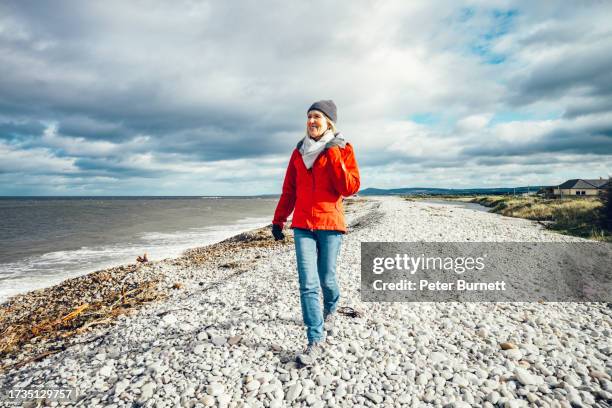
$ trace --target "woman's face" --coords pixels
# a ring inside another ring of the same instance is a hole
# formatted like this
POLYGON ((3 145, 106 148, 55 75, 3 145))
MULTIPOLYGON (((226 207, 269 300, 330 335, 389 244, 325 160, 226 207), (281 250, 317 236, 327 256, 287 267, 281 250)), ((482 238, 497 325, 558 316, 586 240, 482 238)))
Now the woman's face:
POLYGON ((316 139, 320 138, 325 132, 328 128, 327 120, 325 116, 319 111, 314 110, 307 113, 307 130, 308 134, 311 138, 316 139))

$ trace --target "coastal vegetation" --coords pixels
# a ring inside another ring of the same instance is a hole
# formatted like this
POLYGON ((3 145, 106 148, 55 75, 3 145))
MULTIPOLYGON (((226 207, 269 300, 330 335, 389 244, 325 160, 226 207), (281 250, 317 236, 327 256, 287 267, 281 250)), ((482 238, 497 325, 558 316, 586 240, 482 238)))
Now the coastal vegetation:
POLYGON ((607 197, 555 198, 546 198, 535 196, 491 195, 475 196, 460 196, 444 195, 446 196, 418 197, 410 196, 405 198, 410 200, 419 199, 439 199, 455 201, 476 203, 490 208, 490 212, 512 217, 522 218, 537 221, 549 229, 565 234, 603 241, 612 242, 612 231, 606 227, 610 225, 608 218, 609 211, 604 210, 610 206, 603 204, 607 197))

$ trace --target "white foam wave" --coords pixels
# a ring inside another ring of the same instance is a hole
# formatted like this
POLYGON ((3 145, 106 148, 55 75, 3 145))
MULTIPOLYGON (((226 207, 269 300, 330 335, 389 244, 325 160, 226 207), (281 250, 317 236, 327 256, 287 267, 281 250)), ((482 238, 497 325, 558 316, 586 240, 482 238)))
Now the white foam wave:
POLYGON ((82 247, 76 250, 62 251, 56 251, 32 257, 16 262, 0 264, 0 303, 13 295, 36 289, 52 286, 66 279, 78 276, 98 270, 134 262, 136 257, 146 252, 149 259, 153 261, 180 256, 186 249, 209 245, 221 241, 239 233, 256 228, 262 227, 270 223, 269 218, 256 218, 251 217, 238 220, 235 224, 205 227, 170 233, 154 232, 140 234, 138 242, 130 243, 118 243, 97 247, 82 247))

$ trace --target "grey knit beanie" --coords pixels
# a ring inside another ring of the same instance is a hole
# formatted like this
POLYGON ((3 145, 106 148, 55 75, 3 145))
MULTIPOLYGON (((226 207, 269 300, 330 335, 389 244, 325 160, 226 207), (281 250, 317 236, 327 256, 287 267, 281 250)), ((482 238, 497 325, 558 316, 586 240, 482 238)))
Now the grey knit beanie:
POLYGON ((333 122, 336 123, 337 121, 337 109, 335 103, 331 100, 321 100, 316 102, 311 105, 307 112, 314 110, 320 111, 326 116, 333 122))

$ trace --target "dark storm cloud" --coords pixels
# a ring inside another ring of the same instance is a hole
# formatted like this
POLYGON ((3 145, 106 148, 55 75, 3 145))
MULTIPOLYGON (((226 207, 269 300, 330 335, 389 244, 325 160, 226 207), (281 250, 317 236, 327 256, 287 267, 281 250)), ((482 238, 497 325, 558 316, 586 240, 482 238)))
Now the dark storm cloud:
POLYGON ((577 130, 558 129, 550 132, 534 141, 524 142, 519 142, 515 141, 509 142, 498 141, 481 145, 468 147, 463 150, 462 154, 473 157, 525 156, 549 153, 584 154, 590 154, 602 156, 608 156, 612 155, 612 129, 608 126, 602 126, 597 128, 591 129, 584 128, 577 130))
POLYGON ((120 122, 112 122, 96 120, 90 118, 86 116, 65 116, 59 121, 57 131, 61 134, 69 136, 75 136, 82 137, 93 140, 105 140, 113 142, 119 142, 123 140, 127 140, 135 135, 135 130, 126 127, 120 122))
POLYGON ((612 97, 592 97, 585 101, 578 102, 574 102, 568 105, 563 115, 564 118, 571 119, 593 114, 598 114, 608 112, 612 112, 612 97))
MULTIPOLYGON (((244 162, 264 172, 242 175, 236 181, 262 180, 278 166, 277 157, 287 157, 304 131, 305 108, 315 99, 332 98, 339 104, 340 130, 347 124, 368 129, 371 121, 382 124, 403 121, 425 111, 441 120, 424 126, 447 128, 431 134, 439 147, 435 152, 393 151, 382 141, 361 148, 360 143, 377 135, 363 133, 353 140, 364 175, 391 164, 419 166, 423 169, 449 169, 472 163, 494 165, 496 157, 514 157, 515 163, 531 165, 515 157, 553 152, 610 155, 610 127, 595 121, 572 126, 571 121, 612 112, 612 40, 599 22, 609 9, 606 3, 558 13, 562 8, 522 1, 505 8, 469 5, 469 17, 465 15, 466 5, 451 1, 434 4, 396 2, 302 3, 284 7, 257 2, 224 3, 184 0, 170 6, 162 2, 3 1, 0 6, 0 151, 12 167, 29 174, 62 174, 78 183, 98 183, 94 178, 127 179, 149 178, 170 179, 176 174, 184 175, 199 165, 222 166, 219 162, 244 162), (460 118, 487 114, 564 99, 558 109, 564 116, 557 128, 531 142, 506 144, 483 128, 481 141, 448 131, 460 118), (463 55, 471 47, 478 55, 463 55)), ((234 189, 230 173, 218 179, 234 189)))
POLYGON ((543 2, 524 6, 530 11, 524 14, 516 31, 502 48, 513 50, 516 70, 510 73, 506 99, 511 105, 520 106, 543 102, 565 102, 564 117, 570 118, 609 111, 611 107, 609 102, 612 97, 612 33, 609 29, 607 22, 612 11, 612 4, 608 2, 588 2, 576 7, 560 7, 550 2, 543 2))
MULTIPOLYGON (((519 155, 521 156, 507 156, 503 157, 499 156, 490 156, 476 157, 475 164, 486 166, 496 166, 508 164, 517 164, 522 166, 531 165, 549 165, 555 161, 555 157, 548 155, 525 156, 519 155)), ((565 162, 569 161, 566 157, 562 160, 565 162)))
MULTIPOLYGON (((260 30, 261 21, 288 26, 291 20, 278 15, 252 12, 261 10, 253 4, 245 8, 202 3, 185 3, 185 15, 178 13, 168 16, 153 6, 143 17, 140 9, 147 6, 146 2, 138 6, 116 3, 105 10, 79 2, 61 2, 51 5, 47 3, 9 2, 2 6, 8 26, 22 33, 13 37, 0 35, 0 48, 9 51, 0 67, 0 111, 14 115, 34 117, 56 122, 58 133, 67 136, 116 142, 124 142, 138 135, 148 135, 160 141, 156 145, 166 152, 185 152, 206 159, 229 159, 284 152, 289 142, 272 143, 269 139, 279 132, 293 129, 303 115, 286 115, 287 111, 302 110, 307 102, 301 100, 293 107, 289 101, 260 103, 262 89, 280 96, 283 78, 248 76, 248 70, 273 75, 275 70, 269 52, 280 51, 289 61, 295 52, 306 56, 314 51, 297 47, 298 42, 287 41, 287 37, 302 35, 297 32, 279 38, 274 29, 260 30), (189 8, 204 9, 201 18, 190 20, 191 26, 180 27, 172 24, 188 19, 189 8), (258 54, 252 46, 256 33, 272 41, 258 54), (227 21, 240 22, 240 30, 228 30, 227 21), (183 139, 190 134, 201 138, 190 142, 183 139), (167 59, 155 52, 167 53, 167 59), (147 32, 157 28, 161 33, 147 32), (129 21, 131 12, 135 21, 129 21)), ((325 33, 317 32, 309 36, 313 41, 326 37, 325 33)))
POLYGON ((612 39, 600 47, 584 50, 569 50, 555 58, 535 66, 533 70, 522 76, 515 78, 513 83, 516 87, 516 92, 509 97, 512 103, 519 104, 525 104, 548 98, 558 98, 566 95, 571 92, 575 92, 582 96, 590 96, 594 97, 603 96, 607 97, 612 96, 612 39))
POLYGON ((274 135, 274 130, 252 128, 246 125, 239 131, 233 132, 227 129, 210 127, 193 129, 165 135, 154 140, 156 150, 166 153, 177 153, 193 160, 213 161, 237 158, 249 158, 290 152, 301 136, 299 128, 292 132, 288 132, 290 136, 284 137, 274 135))
POLYGON ((37 137, 45 130, 45 125, 37 121, 29 120, 25 122, 15 122, 11 121, 3 122, 0 118, 0 139, 5 139, 5 140, 18 142, 24 139, 37 137))
POLYGON ((119 174, 123 176, 130 177, 155 178, 164 175, 163 171, 152 169, 145 169, 123 163, 119 163, 112 161, 98 159, 80 158, 73 163, 82 171, 74 174, 74 177, 79 177, 85 174, 88 176, 107 176, 111 177, 119 174))

